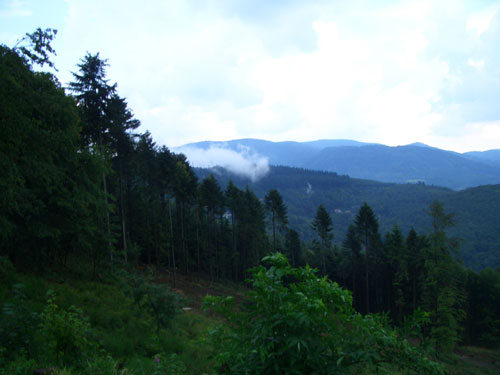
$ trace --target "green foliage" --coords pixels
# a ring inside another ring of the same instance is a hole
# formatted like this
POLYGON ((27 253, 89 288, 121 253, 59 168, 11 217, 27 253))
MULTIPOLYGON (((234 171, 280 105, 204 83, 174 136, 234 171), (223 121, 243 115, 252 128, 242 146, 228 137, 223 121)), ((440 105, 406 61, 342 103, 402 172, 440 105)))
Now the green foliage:
POLYGON ((18 51, 25 61, 30 64, 36 64, 42 66, 46 64, 57 71, 53 62, 50 61, 49 54, 56 55, 55 51, 50 44, 57 34, 57 30, 49 28, 42 30, 41 28, 37 28, 34 33, 26 33, 24 37, 16 43, 16 45, 13 49, 14 51, 18 51))
MULTIPOLYGON (((216 177, 223 189, 231 178, 237 187, 242 188, 248 186, 262 199, 270 189, 279 189, 288 208, 289 218, 289 226, 299 232, 303 240, 311 240, 315 235, 309 225, 319 204, 323 204, 330 213, 337 208, 343 212, 332 215, 335 239, 344 239, 355 213, 367 201, 376 213, 380 224, 380 231, 384 233, 392 229, 394 223, 398 223, 403 233, 407 233, 412 227, 420 233, 431 226, 430 218, 424 210, 435 200, 441 200, 450 211, 456 213, 457 226, 450 229, 450 234, 465 239, 461 246, 461 257, 467 266, 477 270, 490 266, 495 267, 500 265, 500 238, 496 235, 498 231, 498 211, 496 207, 500 206, 500 185, 489 185, 458 191, 436 186, 417 184, 404 184, 384 183, 353 178, 346 175, 279 166, 271 166, 269 174, 254 183, 220 168, 216 177), (311 184, 312 190, 307 194, 307 183, 311 184)), ((195 169, 201 179, 214 171, 208 170, 195 169)))
POLYGON ((4 349, 6 358, 19 356, 33 351, 34 338, 33 335, 33 328, 38 320, 37 314, 32 311, 27 307, 26 300, 25 289, 23 284, 14 284, 12 287, 12 299, 4 303, 0 312, 0 348, 4 349))
POLYGON ((116 361, 110 356, 108 355, 101 355, 87 362, 81 373, 84 375, 126 375, 133 374, 126 369, 118 370, 116 361))
POLYGON ((102 165, 86 152, 79 152, 79 117, 73 99, 67 96, 55 77, 47 73, 35 73, 27 63, 13 50, 0 45, 0 128, 0 169, 2 173, 0 180, 0 251, 11 259, 16 266, 20 264, 42 267, 56 262, 65 263, 70 253, 83 251, 98 245, 97 233, 100 224, 94 220, 95 211, 101 204, 100 194, 96 195, 96 176, 100 176, 102 165))
POLYGON ((150 313, 155 322, 157 336, 160 332, 160 328, 168 328, 172 320, 180 311, 181 303, 181 299, 179 295, 171 290, 167 285, 153 282, 155 281, 151 270, 145 275, 135 272, 130 272, 123 270, 118 276, 127 294, 132 297, 136 304, 150 313))
POLYGON ((60 366, 82 367, 96 356, 98 350, 89 321, 83 314, 81 309, 72 306, 67 310, 63 310, 56 304, 54 291, 49 290, 47 293, 47 303, 45 308, 41 315, 41 320, 38 340, 40 341, 39 345, 44 364, 56 364, 60 366))
POLYGON ((430 312, 431 323, 430 330, 430 337, 436 350, 443 353, 450 352, 459 340, 461 328, 460 324, 465 318, 463 307, 465 303, 465 295, 464 284, 465 274, 458 264, 453 260, 452 255, 456 248, 456 241, 446 236, 446 229, 454 225, 453 214, 446 213, 441 202, 435 201, 430 208, 430 214, 432 218, 433 231, 429 237, 428 246, 423 249, 425 279, 423 281, 421 300, 422 307, 430 312))
POLYGON ((186 374, 187 369, 185 364, 181 361, 178 355, 174 353, 170 354, 171 355, 158 354, 154 356, 154 370, 151 375, 182 375, 186 374))
POLYGON ((311 226, 316 233, 320 240, 319 243, 315 242, 317 251, 321 259, 322 269, 323 275, 327 275, 326 264, 326 259, 330 252, 331 248, 331 242, 334 236, 332 232, 333 228, 331 216, 328 213, 324 206, 321 203, 318 207, 317 211, 311 226))
POLYGON ((273 237, 273 251, 277 251, 276 227, 284 229, 288 223, 288 215, 287 208, 279 191, 275 189, 271 189, 264 198, 264 206, 267 213, 270 217, 270 220, 273 237))
MULTIPOLYGON (((16 357, 11 361, 4 363, 0 360, 0 374, 4 375, 32 375, 34 370, 36 367, 36 361, 33 359, 28 357, 25 351, 21 350, 16 353, 16 357)), ((1 352, 0 357, 1 359, 1 352)))
POLYGON ((489 268, 483 270, 478 274, 469 271, 467 275, 467 289, 468 293, 467 310, 467 318, 465 322, 465 338, 468 343, 483 345, 490 348, 500 348, 500 268, 493 269, 489 268))
POLYGON ((222 314, 227 321, 227 325, 219 327, 212 333, 220 367, 220 373, 243 374, 315 374, 359 372, 378 369, 387 365, 395 369, 402 369, 408 373, 442 374, 444 370, 405 340, 398 339, 397 334, 385 325, 383 317, 372 315, 363 316, 355 312, 351 306, 351 294, 325 278, 318 278, 312 268, 292 268, 284 256, 277 253, 262 259, 269 267, 260 266, 252 270, 251 289, 247 294, 247 300, 236 310, 233 297, 210 297, 205 298, 204 307, 222 314))

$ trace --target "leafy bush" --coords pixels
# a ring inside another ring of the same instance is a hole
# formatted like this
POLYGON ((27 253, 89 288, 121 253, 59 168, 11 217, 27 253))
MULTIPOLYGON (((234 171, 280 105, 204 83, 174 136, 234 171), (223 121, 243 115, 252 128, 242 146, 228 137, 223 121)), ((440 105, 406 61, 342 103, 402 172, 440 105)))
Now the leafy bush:
POLYGON ((169 355, 159 354, 154 357, 154 368, 153 375, 185 375, 187 370, 185 365, 177 355, 174 353, 169 355))
POLYGON ((0 374, 11 375, 31 375, 36 366, 36 364, 34 360, 27 357, 26 353, 22 350, 17 351, 17 357, 13 360, 9 362, 4 363, 0 362, 0 374))
POLYGON ((442 374, 445 370, 439 365, 429 360, 418 348, 399 338, 396 333, 387 326, 384 317, 377 315, 362 316, 353 309, 350 293, 325 278, 318 278, 315 271, 309 267, 293 269, 282 254, 277 253, 263 259, 269 267, 260 266, 252 270, 251 289, 247 294, 247 300, 235 309, 235 298, 207 296, 203 306, 222 314, 227 321, 211 333, 221 373, 242 374, 319 374, 376 371, 383 368, 402 369, 410 374, 442 374))
POLYGON ((55 302, 55 293, 50 290, 47 293, 47 303, 45 308, 41 315, 41 321, 39 331, 39 335, 41 354, 44 363, 51 365, 78 367, 82 367, 90 361, 95 358, 98 353, 98 346, 95 340, 89 321, 83 314, 81 310, 73 306, 66 310, 61 309, 55 302))
POLYGON ((0 347, 3 347, 5 354, 0 357, 18 357, 23 353, 31 351, 33 344, 33 335, 37 322, 37 314, 30 310, 26 305, 26 296, 24 292, 24 285, 19 283, 12 286, 12 299, 4 303, 0 311, 0 347))
POLYGON ((119 275, 120 281, 127 294, 130 295, 139 306, 149 312, 155 321, 156 331, 158 335, 161 328, 167 328, 170 324, 173 318, 179 313, 181 304, 181 297, 164 284, 155 284, 152 271, 145 275, 133 272, 122 271, 119 275))

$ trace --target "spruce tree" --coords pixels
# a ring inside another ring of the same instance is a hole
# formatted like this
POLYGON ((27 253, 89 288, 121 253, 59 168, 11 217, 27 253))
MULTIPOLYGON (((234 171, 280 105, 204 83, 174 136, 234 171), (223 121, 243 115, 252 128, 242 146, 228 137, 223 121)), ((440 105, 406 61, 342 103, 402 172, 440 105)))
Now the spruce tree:
POLYGON ((273 237, 273 251, 276 251, 276 226, 277 224, 284 229, 288 223, 287 209, 282 197, 278 190, 272 188, 266 195, 264 199, 265 204, 265 208, 271 220, 272 231, 273 237))
POLYGON ((332 232, 333 228, 331 216, 328 213, 324 206, 321 203, 318 207, 315 217, 312 223, 312 228, 316 233, 319 238, 319 251, 322 263, 322 271, 325 276, 327 272, 326 259, 331 249, 331 243, 334 237, 332 232))
POLYGON ((374 252, 379 241, 379 235, 378 228, 379 226, 378 221, 371 207, 365 202, 357 214, 355 220, 355 225, 360 241, 362 244, 365 255, 365 310, 367 314, 371 311, 370 304, 370 269, 373 256, 372 253, 374 252))
POLYGON ((445 231, 455 224, 454 214, 446 213, 442 203, 434 200, 430 207, 429 213, 432 219, 432 231, 429 236, 429 242, 427 247, 423 249, 425 259, 424 266, 425 277, 421 302, 425 310, 430 311, 431 323, 430 338, 437 352, 449 352, 459 340, 460 328, 459 322, 465 318, 463 307, 465 295, 460 285, 460 278, 463 274, 459 266, 451 255, 456 251, 457 245, 456 239, 448 238, 445 231))

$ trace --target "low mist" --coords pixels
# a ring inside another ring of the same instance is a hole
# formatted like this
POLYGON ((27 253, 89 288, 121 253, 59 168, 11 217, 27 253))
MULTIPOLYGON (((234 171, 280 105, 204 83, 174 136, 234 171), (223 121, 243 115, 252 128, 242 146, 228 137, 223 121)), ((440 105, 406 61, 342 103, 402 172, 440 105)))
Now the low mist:
POLYGON ((247 147, 243 146, 239 146, 237 151, 218 146, 212 146, 206 149, 191 147, 182 147, 175 149, 175 152, 181 152, 186 156, 190 164, 195 167, 206 168, 212 168, 217 166, 222 167, 235 174, 249 178, 253 183, 266 175, 269 171, 268 157, 263 157, 254 152, 247 147))

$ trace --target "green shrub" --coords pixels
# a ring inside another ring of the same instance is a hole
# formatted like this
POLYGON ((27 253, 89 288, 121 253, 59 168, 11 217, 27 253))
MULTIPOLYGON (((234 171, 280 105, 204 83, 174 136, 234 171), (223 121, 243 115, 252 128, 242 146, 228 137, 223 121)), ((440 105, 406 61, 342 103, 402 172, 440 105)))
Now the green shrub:
POLYGON ((221 373, 240 374, 339 374, 351 372, 359 373, 363 371, 375 372, 389 367, 395 371, 402 369, 409 374, 443 374, 445 369, 428 359, 424 354, 405 340, 399 339, 394 331, 387 327, 385 318, 378 315, 363 316, 353 310, 351 294, 325 278, 319 278, 312 268, 292 268, 282 254, 277 253, 263 259, 269 267, 256 267, 252 272, 251 289, 247 294, 247 300, 235 310, 234 297, 206 297, 204 306, 222 314, 228 322, 212 332, 213 341, 221 373))
POLYGON ((187 370, 185 365, 177 355, 174 353, 167 356, 163 354, 158 354, 154 356, 154 366, 153 375, 185 375, 187 370))
POLYGON ((134 299, 135 303, 148 312, 155 321, 156 334, 159 334, 160 329, 168 327, 175 316, 180 312, 181 302, 181 297, 164 284, 158 284, 154 282, 153 274, 150 272, 145 275, 133 272, 122 271, 118 277, 126 293, 134 299))
POLYGON ((0 375, 32 375, 35 368, 36 368, 36 364, 34 360, 29 358, 23 350, 16 351, 16 358, 10 361, 3 363, 0 360, 0 375))
POLYGON ((37 314, 30 310, 26 305, 26 297, 23 284, 14 284, 12 287, 12 298, 5 302, 2 306, 0 312, 0 347, 4 347, 4 353, 3 357, 18 357, 20 352, 24 352, 28 353, 32 351, 33 343, 33 332, 35 331, 38 319, 37 314))
POLYGON ((47 303, 41 315, 41 321, 38 334, 40 353, 42 359, 42 363, 49 365, 76 367, 82 367, 94 358, 98 353, 98 345, 95 340, 89 321, 83 314, 81 310, 73 306, 66 310, 61 309, 55 302, 55 293, 50 290, 47 293, 47 303))

